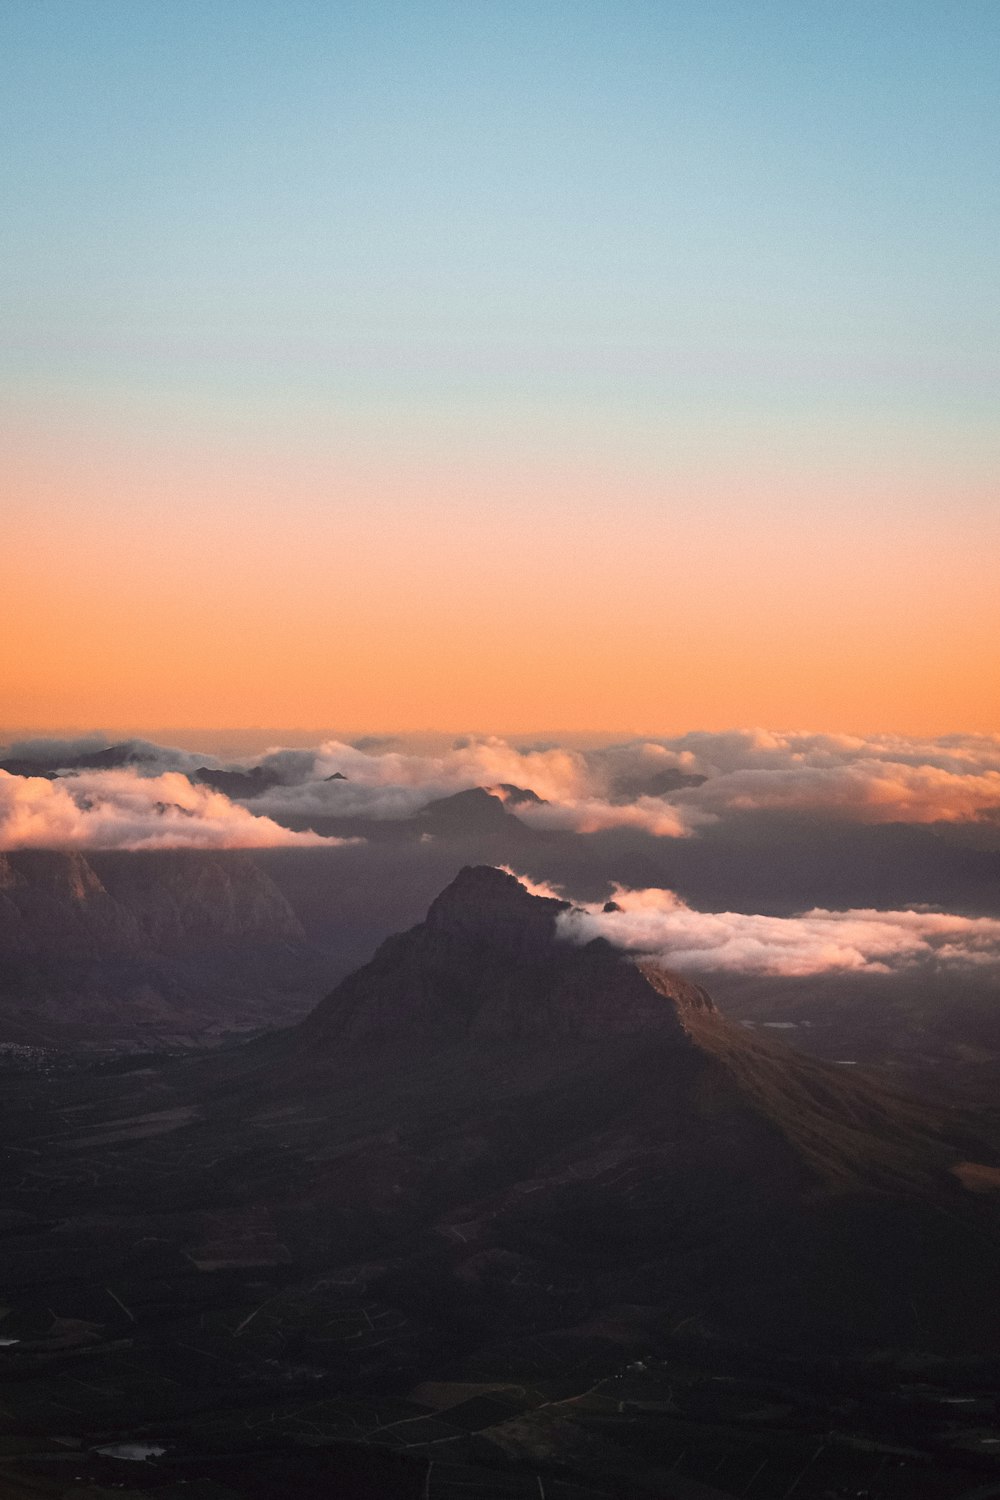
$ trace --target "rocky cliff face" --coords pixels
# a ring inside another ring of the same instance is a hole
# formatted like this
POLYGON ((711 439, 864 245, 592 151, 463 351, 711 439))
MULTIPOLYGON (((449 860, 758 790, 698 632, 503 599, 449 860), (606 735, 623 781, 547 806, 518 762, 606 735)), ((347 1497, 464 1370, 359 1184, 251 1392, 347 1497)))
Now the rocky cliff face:
POLYGON ((423 923, 384 942, 371 962, 343 981, 286 1040, 292 1061, 279 1062, 275 1075, 287 1081, 331 1065, 362 1073, 375 1067, 388 1080, 396 1069, 451 1067, 464 1078, 490 1075, 513 1058, 540 1090, 563 1072, 591 1070, 594 1121, 615 1101, 620 1129, 662 1130, 710 1173, 725 1178, 738 1160, 763 1194, 775 1191, 780 1181, 794 1194, 803 1183, 923 1192, 936 1180, 954 1191, 947 1164, 956 1157, 934 1115, 860 1075, 851 1075, 745 1031, 721 1015, 704 989, 660 964, 624 955, 601 938, 580 947, 562 938, 556 921, 569 903, 531 894, 512 875, 491 867, 466 867, 432 904, 423 923))
POLYGON ((99 952, 132 952, 139 946, 139 934, 128 914, 111 899, 91 864, 79 853, 29 850, 0 855, 0 954, 5 959, 18 956, 92 955, 99 952))
POLYGON ((150 1026, 191 1032, 210 1020, 212 1025, 281 1024, 295 1017, 320 981, 311 966, 301 973, 306 947, 302 925, 271 878, 246 851, 77 852, 25 850, 0 855, 0 1040, 55 1041, 51 1029, 71 1028, 65 1040, 101 1043, 149 1035, 150 1026), (269 1019, 267 998, 296 989, 299 982, 304 990, 297 1006, 277 1003, 269 1019))
POLYGON ((388 939, 370 964, 347 979, 305 1023, 309 1035, 328 1045, 398 1045, 401 1040, 524 1040, 530 1038, 610 1039, 631 1034, 683 1042, 686 1034, 677 1016, 687 1008, 714 1010, 704 990, 663 969, 654 986, 642 969, 600 939, 580 949, 559 939, 555 920, 569 903, 531 894, 511 875, 490 866, 466 867, 430 907, 425 921, 409 932, 388 939))
POLYGON ((83 853, 41 850, 23 850, 0 855, 0 955, 35 955, 43 957, 105 958, 151 952, 161 955, 194 953, 243 941, 299 941, 304 936, 300 923, 271 879, 242 851, 159 851, 152 853, 83 853))
POLYGON ((248 851, 202 851, 172 850, 150 854, 117 852, 90 857, 107 892, 133 916, 147 945, 164 952, 192 952, 243 943, 299 942, 304 936, 302 925, 282 893, 248 851))

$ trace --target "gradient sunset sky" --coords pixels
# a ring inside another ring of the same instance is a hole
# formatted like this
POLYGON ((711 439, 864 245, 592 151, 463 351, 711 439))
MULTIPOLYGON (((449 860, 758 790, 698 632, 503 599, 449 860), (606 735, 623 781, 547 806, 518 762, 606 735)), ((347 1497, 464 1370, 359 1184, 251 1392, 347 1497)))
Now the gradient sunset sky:
POLYGON ((262 725, 441 730, 673 732, 738 724, 907 733, 1000 732, 1000 6, 993 0, 454 0, 266 0, 5 0, 0 28, 3 152, 3 497, 0 508, 0 727, 262 725))

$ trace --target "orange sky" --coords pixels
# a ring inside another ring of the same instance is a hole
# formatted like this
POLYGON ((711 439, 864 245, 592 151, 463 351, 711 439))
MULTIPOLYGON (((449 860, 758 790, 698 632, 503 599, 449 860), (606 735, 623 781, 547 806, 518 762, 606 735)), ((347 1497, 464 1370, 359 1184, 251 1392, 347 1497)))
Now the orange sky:
POLYGON ((4 726, 130 728, 266 725, 527 732, 547 729, 662 732, 745 723, 914 734, 1000 730, 995 559, 1000 553, 1000 522, 972 481, 947 503, 917 473, 874 484, 870 474, 753 469, 636 466, 624 474, 594 463, 424 462, 325 451, 312 461, 246 443, 239 453, 193 443, 179 454, 152 440, 123 452, 88 435, 57 443, 23 440, 14 456, 0 563, 0 700, 4 726))

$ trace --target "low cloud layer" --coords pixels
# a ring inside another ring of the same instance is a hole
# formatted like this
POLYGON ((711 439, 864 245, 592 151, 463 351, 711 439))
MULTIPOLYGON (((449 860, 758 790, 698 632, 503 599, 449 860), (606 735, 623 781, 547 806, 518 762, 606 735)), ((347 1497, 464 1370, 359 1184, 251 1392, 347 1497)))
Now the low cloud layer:
POLYGON ((533 826, 591 832, 614 827, 633 827, 664 837, 691 836, 708 823, 750 812, 793 812, 858 823, 966 821, 1000 814, 1000 740, 987 737, 949 737, 934 741, 744 731, 725 734, 691 734, 671 740, 648 740, 586 750, 562 746, 518 747, 496 737, 461 741, 440 754, 372 750, 330 741, 311 752, 275 752, 259 762, 281 773, 284 784, 267 793, 259 805, 279 817, 289 812, 391 818, 410 816, 433 799, 476 785, 496 787, 507 783, 532 789, 545 805, 516 805, 516 815, 533 826), (325 780, 339 771, 348 781, 325 780))
POLYGON ((82 772, 55 780, 10 775, 0 770, 0 851, 27 848, 145 849, 262 847, 279 845, 331 843, 312 833, 294 834, 266 817, 257 816, 207 787, 195 785, 184 775, 174 771, 147 778, 130 769, 82 772))
MULTIPOLYGON (((950 736, 929 740, 750 731, 705 732, 584 749, 555 744, 519 746, 497 737, 464 738, 437 752, 390 741, 327 741, 311 749, 274 748, 259 756, 228 764, 224 769, 258 772, 258 783, 243 800, 251 812, 271 819, 336 817, 394 820, 412 816, 432 801, 477 785, 502 791, 506 785, 531 789, 541 802, 510 802, 515 815, 534 827, 588 833, 629 827, 666 838, 695 836, 708 825, 754 813, 800 815, 850 823, 1000 821, 1000 738, 983 736, 950 736)), ((127 743, 130 770, 143 779, 221 765, 215 757, 132 740, 127 743)), ((0 758, 32 758, 53 770, 74 765, 74 756, 92 753, 109 743, 96 736, 84 742, 34 741, 11 746, 0 758)))
POLYGON ((753 811, 787 811, 861 823, 963 821, 1000 814, 1000 741, 986 737, 950 737, 935 741, 742 731, 725 734, 693 734, 670 740, 647 740, 587 750, 559 746, 517 747, 496 737, 461 741, 439 754, 373 750, 331 741, 311 752, 285 751, 263 756, 258 764, 280 771, 284 784, 267 793, 259 805, 275 814, 320 812, 391 819, 409 816, 434 799, 475 785, 497 787, 507 783, 532 789, 546 805, 516 805, 517 816, 537 827, 592 832, 613 827, 635 827, 663 837, 691 836, 707 823, 753 811), (347 782, 325 780, 338 771, 347 782))
MULTIPOLYGON (((600 936, 625 951, 661 958, 665 964, 682 971, 721 971, 790 977, 843 973, 888 973, 921 965, 975 967, 1000 966, 1000 920, 968 917, 927 910, 882 911, 867 909, 836 911, 816 909, 789 918, 731 912, 703 912, 693 909, 669 890, 616 890, 613 898, 618 910, 604 911, 600 906, 576 907, 556 919, 563 938, 581 944, 600 936)), ((532 884, 537 893, 559 894, 532 884)))

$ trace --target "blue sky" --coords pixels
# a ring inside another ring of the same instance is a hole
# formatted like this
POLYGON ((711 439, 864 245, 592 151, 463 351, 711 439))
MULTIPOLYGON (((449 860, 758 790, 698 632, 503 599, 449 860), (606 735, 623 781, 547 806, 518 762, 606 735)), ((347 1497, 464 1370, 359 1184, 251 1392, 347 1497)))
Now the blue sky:
POLYGON ((8 116, 4 180, 10 362, 30 387, 123 386, 158 397, 179 384, 225 417, 244 402, 339 397, 405 411, 548 403, 556 428, 598 405, 657 409, 662 401, 807 425, 824 411, 839 425, 847 408, 864 428, 877 401, 891 429, 931 419, 972 442, 996 395, 1000 9, 990 3, 460 4, 59 3, 39 0, 6 7, 3 74, 8 116))

